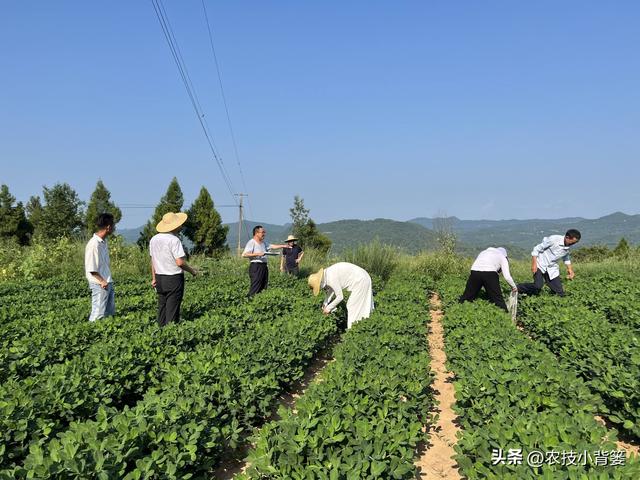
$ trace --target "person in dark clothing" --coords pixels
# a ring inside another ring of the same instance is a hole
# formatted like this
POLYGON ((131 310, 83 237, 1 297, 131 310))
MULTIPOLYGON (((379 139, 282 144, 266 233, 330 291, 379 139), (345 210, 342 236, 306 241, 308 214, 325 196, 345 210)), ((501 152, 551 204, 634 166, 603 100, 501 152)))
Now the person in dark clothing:
POLYGON ((508 284, 512 287, 512 291, 516 291, 516 285, 510 274, 506 248, 500 247, 496 248, 490 247, 480 253, 472 265, 470 275, 468 279, 464 293, 459 299, 460 303, 475 300, 482 287, 484 287, 491 302, 506 311, 508 310, 501 291, 498 272, 502 272, 503 275, 508 284))
POLYGON ((253 230, 253 238, 248 241, 243 252, 242 257, 250 259, 249 273, 250 281, 250 288, 248 294, 249 298, 267 288, 268 282, 268 262, 267 255, 272 253, 267 251, 274 248, 279 249, 287 246, 283 244, 268 244, 264 242, 266 232, 262 225, 256 225, 253 230))
POLYGON ((296 244, 297 239, 293 235, 289 235, 286 241, 287 246, 283 248, 281 260, 280 271, 293 275, 297 277, 299 274, 299 265, 304 254, 302 248, 296 244))

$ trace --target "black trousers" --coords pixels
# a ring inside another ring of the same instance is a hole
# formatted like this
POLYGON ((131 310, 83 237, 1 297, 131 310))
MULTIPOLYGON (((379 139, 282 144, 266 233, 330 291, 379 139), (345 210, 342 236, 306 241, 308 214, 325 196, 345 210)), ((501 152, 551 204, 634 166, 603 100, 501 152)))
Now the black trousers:
POLYGON ((156 290, 158 298, 158 310, 157 321, 160 326, 163 327, 170 323, 179 321, 180 312, 180 308, 184 293, 184 273, 173 275, 160 275, 156 274, 156 290))
POLYGON ((538 295, 542 289, 545 282, 554 293, 560 296, 564 296, 564 292, 560 276, 550 279, 547 272, 543 273, 538 269, 533 276, 534 282, 530 283, 518 284, 518 292, 530 295, 538 295))
POLYGON ((294 276, 299 276, 299 268, 297 264, 293 267, 285 265, 284 269, 286 273, 287 273, 294 276))
POLYGON ((248 297, 251 297, 256 294, 267 288, 268 282, 268 268, 266 263, 252 262, 249 267, 250 287, 248 297))
POLYGON ((497 272, 492 272, 476 271, 472 270, 467 281, 465 290, 463 294, 459 299, 460 303, 467 301, 472 301, 476 299, 482 287, 484 287, 490 301, 507 312, 507 307, 502 294, 499 281, 499 276, 497 272))

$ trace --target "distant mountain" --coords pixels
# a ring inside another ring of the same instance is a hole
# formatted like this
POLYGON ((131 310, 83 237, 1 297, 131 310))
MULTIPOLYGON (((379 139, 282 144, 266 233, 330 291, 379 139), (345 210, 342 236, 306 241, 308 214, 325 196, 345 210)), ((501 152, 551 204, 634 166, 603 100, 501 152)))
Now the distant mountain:
POLYGON ((379 219, 365 221, 359 220, 344 220, 320 224, 317 227, 333 241, 332 251, 338 253, 352 247, 378 239, 382 243, 396 246, 409 253, 414 253, 424 250, 432 250, 436 248, 437 242, 433 231, 412 223, 379 218, 379 219))
MULTIPOLYGON (((463 220, 453 217, 446 218, 453 231, 457 234, 459 242, 459 251, 468 255, 473 255, 483 248, 500 245, 507 247, 514 258, 527 257, 532 247, 541 241, 542 237, 554 234, 563 234, 568 228, 578 228, 582 234, 580 246, 599 244, 615 246, 623 236, 632 244, 640 244, 640 215, 628 215, 621 212, 614 213, 597 219, 587 219, 579 217, 571 217, 559 219, 505 220, 463 220)), ((331 238, 333 243, 332 252, 339 253, 348 248, 377 239, 386 244, 394 245, 409 253, 437 249, 437 244, 433 218, 420 217, 406 222, 385 219, 365 220, 342 220, 333 222, 318 224, 319 230, 331 238)), ((241 247, 251 238, 251 231, 254 226, 261 223, 267 231, 267 241, 271 243, 282 243, 291 232, 291 224, 279 225, 246 220, 243 227, 241 241, 241 247)), ((237 247, 238 233, 238 222, 229 224, 229 232, 226 241, 233 251, 237 247)), ((123 229, 118 231, 129 243, 135 243, 143 227, 133 229, 123 229)))
MULTIPOLYGON (((348 248, 364 243, 368 243, 377 238, 383 243, 394 245, 412 254, 420 250, 436 248, 435 235, 429 230, 416 224, 385 219, 367 220, 347 220, 318 224, 318 229, 332 240, 332 252, 339 253, 348 248)), ((277 225, 262 223, 267 232, 266 238, 269 243, 282 243, 291 232, 291 224, 277 225)), ((230 228, 227 238, 228 245, 237 246, 238 230, 238 222, 228 224, 230 228)), ((242 246, 251 236, 251 230, 258 222, 246 221, 247 228, 243 228, 242 246)))
MULTIPOLYGON (((462 242, 480 247, 492 245, 503 245, 507 247, 516 247, 520 249, 530 249, 541 241, 542 237, 554 234, 564 234, 567 229, 576 228, 582 232, 581 246, 585 245, 602 244, 613 246, 623 237, 635 244, 640 243, 640 215, 628 215, 621 212, 614 213, 597 219, 587 219, 579 217, 572 217, 548 220, 542 219, 520 220, 461 220, 455 217, 449 217, 445 219, 462 242)), ((410 219, 410 222, 418 224, 427 228, 433 228, 435 218, 421 218, 410 219)))

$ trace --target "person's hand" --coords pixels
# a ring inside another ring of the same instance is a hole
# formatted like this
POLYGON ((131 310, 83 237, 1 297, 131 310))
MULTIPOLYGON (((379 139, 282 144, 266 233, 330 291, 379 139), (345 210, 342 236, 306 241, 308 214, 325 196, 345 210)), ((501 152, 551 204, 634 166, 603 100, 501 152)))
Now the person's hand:
POLYGON ((191 273, 193 277, 196 277, 200 273, 197 269, 193 268, 190 270, 192 270, 191 273))
POLYGON ((517 287, 512 287, 512 293, 517 293, 518 291, 517 287))
POLYGON ((324 315, 329 315, 330 313, 331 312, 327 309, 323 307, 322 310, 324 315))
POLYGON ((575 278, 575 272, 574 274, 573 270, 570 270, 567 275, 567 277, 569 280, 573 280, 574 276, 575 278))
POLYGON ((280 272, 284 272, 285 271, 283 267, 280 267, 280 272))
POLYGON ((300 259, 296 259, 295 261, 297 265, 298 264, 300 263, 300 259))
POLYGON ((155 289, 157 285, 157 282, 155 278, 156 277, 152 278, 151 284, 152 288, 154 288, 155 289))
POLYGON ((101 288, 106 290, 108 287, 108 282, 103 279, 99 283, 101 287, 101 288))

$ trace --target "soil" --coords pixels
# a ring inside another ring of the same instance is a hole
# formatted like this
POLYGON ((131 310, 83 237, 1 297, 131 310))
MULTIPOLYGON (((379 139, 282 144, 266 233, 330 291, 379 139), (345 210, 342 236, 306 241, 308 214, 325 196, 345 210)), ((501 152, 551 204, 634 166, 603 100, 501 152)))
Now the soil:
MULTIPOLYGON (((307 388, 313 383, 322 381, 322 373, 327 365, 333 361, 333 349, 340 339, 338 334, 329 340, 328 344, 315 358, 305 371, 304 377, 295 383, 288 391, 281 395, 268 421, 277 421, 279 417, 277 412, 280 407, 291 408, 295 414, 295 403, 298 398, 303 395, 307 388)), ((212 474, 214 479, 225 480, 230 480, 236 475, 245 472, 250 465, 246 460, 246 458, 252 445, 246 445, 236 453, 236 458, 231 458, 223 462, 212 474)))
POLYGON ((455 391, 453 383, 454 374, 446 370, 446 355, 444 351, 444 336, 441 320, 443 315, 439 298, 435 293, 431 298, 431 322, 428 338, 431 360, 431 368, 435 376, 433 387, 437 406, 432 413, 439 415, 436 424, 425 427, 430 436, 429 444, 422 446, 421 456, 416 462, 419 472, 417 478, 425 480, 456 479, 461 479, 457 464, 452 458, 455 454, 454 447, 457 441, 457 433, 460 429, 457 423, 457 418, 452 408, 455 402, 455 391))

